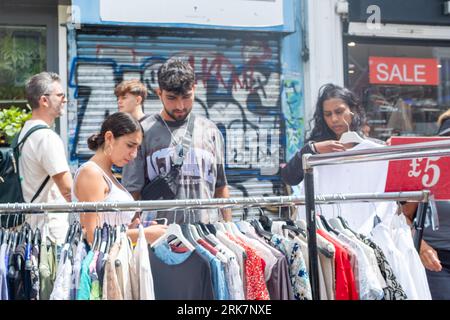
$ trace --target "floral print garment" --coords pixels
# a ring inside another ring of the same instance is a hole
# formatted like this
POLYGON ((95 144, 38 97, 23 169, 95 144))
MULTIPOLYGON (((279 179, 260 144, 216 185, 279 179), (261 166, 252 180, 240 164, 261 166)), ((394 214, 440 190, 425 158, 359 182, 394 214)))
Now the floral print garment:
POLYGON ((300 244, 295 240, 288 240, 274 233, 270 241, 273 246, 284 254, 288 260, 290 277, 294 293, 294 298, 297 300, 312 300, 312 296, 311 287, 307 270, 304 258, 302 254, 300 244))
POLYGON ((228 234, 227 235, 228 237, 239 245, 245 250, 247 257, 245 261, 246 288, 246 298, 249 300, 270 300, 270 299, 264 276, 264 269, 265 263, 263 259, 257 255, 256 251, 250 247, 241 240, 228 234))

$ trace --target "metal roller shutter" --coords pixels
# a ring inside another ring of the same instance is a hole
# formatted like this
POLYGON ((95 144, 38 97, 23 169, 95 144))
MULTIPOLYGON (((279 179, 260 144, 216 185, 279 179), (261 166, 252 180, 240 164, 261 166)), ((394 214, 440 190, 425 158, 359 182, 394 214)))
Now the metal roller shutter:
POLYGON ((199 31, 186 30, 175 32, 162 29, 93 28, 84 28, 68 37, 70 43, 76 43, 69 48, 69 91, 71 100, 69 104, 69 147, 72 160, 82 161, 91 155, 86 140, 93 132, 97 132, 105 116, 118 110, 113 88, 124 79, 138 78, 146 84, 150 92, 144 106, 145 113, 159 112, 161 105, 153 91, 157 86, 156 72, 161 63, 171 56, 186 59, 194 66, 197 83, 195 113, 203 115, 215 122, 223 133, 226 143, 226 169, 232 196, 285 195, 279 175, 279 163, 284 157, 284 130, 282 122, 280 95, 280 81, 279 36, 268 33, 199 31))

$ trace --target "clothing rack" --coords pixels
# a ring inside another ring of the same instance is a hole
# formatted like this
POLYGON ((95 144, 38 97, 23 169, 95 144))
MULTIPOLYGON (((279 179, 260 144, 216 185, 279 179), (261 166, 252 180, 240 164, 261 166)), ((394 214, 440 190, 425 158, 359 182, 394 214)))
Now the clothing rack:
MULTIPOLYGON (((6 214, 30 213, 35 214, 45 214, 48 212, 89 212, 133 210, 179 210, 217 208, 237 208, 248 207, 279 206, 308 205, 307 197, 291 196, 283 196, 281 197, 263 197, 216 199, 188 200, 135 201, 131 202, 78 202, 55 204, 57 203, 22 203, 0 204, 0 216, 6 214)), ((345 202, 371 202, 395 200, 400 201, 404 201, 408 200, 421 202, 428 201, 429 191, 414 191, 410 192, 369 193, 351 194, 314 195, 314 202, 320 204, 331 204, 345 202)), ((318 264, 317 259, 312 264, 310 259, 310 265, 311 287, 314 299, 318 299, 314 295, 319 293, 318 288, 314 288, 312 284, 318 284, 318 277, 317 270, 318 264), (311 269, 311 266, 315 266, 315 269, 311 269)), ((309 248, 310 253, 309 257, 317 257, 317 247, 314 232, 314 241, 310 241, 311 233, 311 223, 309 222, 308 230, 309 234, 308 238, 309 246, 313 245, 314 249, 309 248), (310 254, 315 250, 316 256, 310 254)))
MULTIPOLYGON (((316 233, 316 221, 315 204, 317 203, 314 191, 314 167, 328 165, 378 161, 387 160, 405 160, 418 158, 450 156, 450 141, 445 140, 443 141, 437 141, 396 146, 388 146, 381 148, 372 148, 366 149, 314 155, 310 154, 304 154, 302 159, 304 174, 306 220, 308 231, 308 241, 310 278, 313 300, 319 300, 320 295, 319 286, 318 263, 318 257, 316 233)), ((417 250, 419 250, 429 198, 429 192, 426 192, 420 201, 418 212, 416 231, 414 242, 417 250)), ((406 199, 392 199, 390 200, 403 201, 406 199)))

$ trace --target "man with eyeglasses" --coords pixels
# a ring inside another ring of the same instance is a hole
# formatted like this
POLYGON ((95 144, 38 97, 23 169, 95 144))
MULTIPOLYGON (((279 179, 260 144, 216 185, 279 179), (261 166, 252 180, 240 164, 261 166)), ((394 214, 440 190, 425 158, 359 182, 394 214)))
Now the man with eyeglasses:
MULTIPOLYGON (((32 116, 30 120, 26 121, 19 135, 19 142, 28 131, 36 126, 43 125, 49 127, 34 131, 27 139, 21 148, 19 162, 19 170, 21 177, 21 185, 25 201, 30 202, 34 198, 33 203, 51 203, 71 201, 72 177, 69 168, 63 143, 58 134, 51 129, 56 119, 64 113, 64 107, 67 101, 62 87, 60 78, 57 74, 49 72, 42 72, 31 77, 27 82, 25 87, 27 99, 32 110, 32 116)), ((39 215, 26 215, 26 221, 34 228, 38 227, 43 233, 44 225, 48 225, 47 234, 48 238, 59 245, 63 244, 69 226, 68 213, 52 213, 47 216, 39 215)))

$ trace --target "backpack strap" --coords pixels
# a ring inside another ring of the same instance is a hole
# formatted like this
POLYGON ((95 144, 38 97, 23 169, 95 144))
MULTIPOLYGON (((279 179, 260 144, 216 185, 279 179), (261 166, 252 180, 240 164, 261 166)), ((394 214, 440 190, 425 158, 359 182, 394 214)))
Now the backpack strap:
MULTIPOLYGON (((33 133, 38 130, 43 129, 50 129, 50 127, 46 125, 38 125, 34 126, 30 129, 28 131, 20 141, 21 142, 18 142, 18 138, 20 135, 20 131, 16 139, 14 139, 12 146, 17 152, 17 155, 20 151, 20 148, 25 142, 28 137, 33 133)), ((33 202, 40 194, 46 185, 50 178, 49 174, 44 180, 33 197, 30 202, 33 202)))
POLYGON ((17 136, 17 140, 15 139, 14 139, 12 147, 14 148, 18 148, 25 143, 26 139, 33 133, 38 130, 43 129, 49 129, 51 128, 46 125, 38 125, 34 126, 30 129, 28 131, 20 141, 21 142, 18 142, 18 138, 20 135, 21 130, 17 136))
POLYGON ((30 202, 34 202, 34 201, 39 195, 42 191, 46 185, 50 178, 50 177, 48 174, 47 176, 33 197, 30 202))

